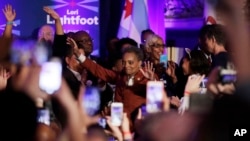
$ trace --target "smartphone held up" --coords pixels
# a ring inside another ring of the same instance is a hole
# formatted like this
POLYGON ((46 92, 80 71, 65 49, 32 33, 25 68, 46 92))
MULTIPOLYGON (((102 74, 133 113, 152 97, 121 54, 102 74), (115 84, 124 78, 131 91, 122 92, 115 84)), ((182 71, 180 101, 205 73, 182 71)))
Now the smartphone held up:
POLYGON ((93 116, 97 114, 100 108, 101 101, 100 100, 100 93, 98 88, 94 87, 86 87, 85 92, 85 94, 83 94, 82 101, 83 101, 82 105, 86 112, 89 116, 93 116))
POLYGON ((146 98, 146 109, 147 113, 154 113, 162 111, 163 107, 163 99, 164 89, 164 85, 162 81, 150 81, 147 83, 146 98))
POLYGON ((121 126, 122 122, 123 114, 123 103, 117 102, 115 102, 111 104, 111 124, 114 126, 121 126))
POLYGON ((52 94, 60 88, 62 79, 62 66, 61 62, 59 58, 52 58, 51 60, 42 64, 41 69, 39 81, 39 85, 40 89, 44 91, 49 94, 52 94))

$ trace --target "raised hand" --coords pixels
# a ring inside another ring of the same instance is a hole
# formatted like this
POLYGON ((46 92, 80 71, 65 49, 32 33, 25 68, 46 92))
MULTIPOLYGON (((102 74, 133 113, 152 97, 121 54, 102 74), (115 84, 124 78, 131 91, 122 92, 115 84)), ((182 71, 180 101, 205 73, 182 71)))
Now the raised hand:
POLYGON ((123 133, 123 136, 124 140, 131 140, 132 139, 132 135, 130 131, 129 120, 126 113, 123 113, 123 121, 122 119, 121 129, 123 133))
MULTIPOLYGON (((81 106, 78 102, 80 102, 75 100, 74 99, 68 86, 65 80, 63 79, 62 78, 61 88, 56 92, 58 93, 52 96, 55 96, 61 104, 64 109, 65 109, 67 116, 67 131, 69 139, 69 140, 74 141, 76 141, 85 140, 83 135, 83 131, 85 134, 86 132, 87 125, 86 127, 87 120, 84 116, 85 114, 86 113, 82 111, 81 106)), ((81 86, 80 95, 84 90, 81 86)))
POLYGON ((47 6, 46 5, 43 9, 46 13, 50 15, 53 19, 58 20, 60 19, 60 17, 56 11, 55 11, 51 8, 47 6))
POLYGON ((166 72, 172 79, 174 83, 177 82, 177 78, 175 72, 176 66, 174 62, 172 61, 168 61, 168 67, 166 68, 166 72))
POLYGON ((205 75, 199 76, 201 75, 192 75, 188 77, 188 80, 185 87, 185 93, 183 94, 188 94, 188 95, 193 93, 197 93, 201 91, 200 84, 203 79, 204 79, 205 75))
POLYGON ((94 116, 90 116, 88 115, 84 105, 85 105, 84 103, 85 87, 81 87, 80 92, 79 90, 79 95, 77 101, 78 106, 80 110, 79 112, 81 116, 82 120, 82 126, 87 127, 90 125, 98 123, 98 121, 100 118, 100 116, 98 115, 94 116))
POLYGON ((2 68, 4 67, 0 67, 0 90, 1 90, 5 89, 7 85, 7 81, 10 76, 9 73, 7 73, 6 69, 2 68))
POLYGON ((106 120, 109 127, 110 127, 111 131, 111 135, 112 135, 116 138, 117 138, 118 141, 123 141, 123 138, 122 133, 118 126, 113 126, 111 122, 111 118, 108 116, 105 118, 108 120, 106 120))
POLYGON ((153 63, 151 63, 148 61, 149 62, 145 62, 145 68, 144 69, 140 69, 140 70, 144 76, 145 77, 148 79, 153 80, 155 79, 154 74, 155 69, 153 67, 153 63))
POLYGON ((82 54, 85 55, 85 53, 82 49, 80 52, 78 46, 76 43, 72 38, 68 37, 67 40, 67 44, 71 46, 74 50, 75 55, 78 57, 82 54))
POLYGON ((7 21, 8 22, 13 22, 16 17, 16 13, 14 9, 13 9, 11 5, 7 4, 9 5, 5 5, 5 8, 3 9, 2 10, 4 14, 7 21))
POLYGON ((71 46, 72 48, 77 49, 78 49, 78 47, 75 41, 73 41, 75 40, 69 37, 67 39, 67 44, 71 46))
POLYGON ((33 65, 34 66, 23 66, 20 68, 19 69, 19 73, 14 73, 12 81, 12 84, 15 89, 20 91, 24 91, 32 100, 37 101, 38 98, 41 98, 45 100, 49 98, 47 94, 43 91, 41 90, 39 86, 39 82, 41 67, 33 65))
POLYGON ((183 115, 185 111, 189 109, 190 97, 188 96, 184 96, 181 100, 181 104, 179 108, 178 109, 179 114, 183 115))
POLYGON ((179 98, 176 96, 172 96, 170 100, 170 104, 177 106, 175 107, 180 107, 181 103, 179 98))

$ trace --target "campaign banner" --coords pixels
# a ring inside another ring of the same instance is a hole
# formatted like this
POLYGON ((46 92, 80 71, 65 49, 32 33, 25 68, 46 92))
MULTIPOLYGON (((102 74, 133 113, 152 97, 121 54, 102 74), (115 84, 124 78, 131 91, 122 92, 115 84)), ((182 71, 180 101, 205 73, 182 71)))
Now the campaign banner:
MULTIPOLYGON (((14 22, 13 33, 15 36, 28 37, 34 35, 38 28, 45 24, 54 25, 54 21, 53 18, 46 14, 43 10, 43 6, 48 6, 52 8, 57 11, 60 16, 61 22, 65 33, 71 32, 75 32, 81 30, 87 31, 90 35, 93 40, 94 44, 94 48, 93 55, 99 55, 99 0, 1 0, 0 7, 2 10, 6 4, 12 5, 16 12, 16 19, 14 22)), ((0 34, 2 34, 6 24, 6 20, 4 15, 2 12, 0 15, 0 34)))

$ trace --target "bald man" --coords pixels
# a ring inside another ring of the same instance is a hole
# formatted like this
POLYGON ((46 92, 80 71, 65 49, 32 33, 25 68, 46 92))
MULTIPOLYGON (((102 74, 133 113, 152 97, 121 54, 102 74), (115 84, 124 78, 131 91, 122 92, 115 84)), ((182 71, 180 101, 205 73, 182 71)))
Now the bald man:
POLYGON ((38 41, 41 41, 43 38, 46 42, 47 41, 53 42, 54 40, 54 32, 55 32, 53 27, 49 25, 44 25, 39 29, 38 36, 38 41))

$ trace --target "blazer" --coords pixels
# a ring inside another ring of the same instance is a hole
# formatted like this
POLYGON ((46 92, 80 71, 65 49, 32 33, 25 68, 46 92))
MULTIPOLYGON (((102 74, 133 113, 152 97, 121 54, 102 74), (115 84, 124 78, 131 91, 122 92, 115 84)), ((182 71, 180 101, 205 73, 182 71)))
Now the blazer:
POLYGON ((65 67, 63 70, 63 76, 65 79, 72 93, 74 98, 77 99, 79 94, 80 87, 82 84, 69 69, 65 67))
POLYGON ((141 105, 146 103, 146 84, 149 80, 139 71, 135 74, 134 78, 134 82, 133 86, 129 86, 127 85, 128 79, 127 75, 123 72, 120 73, 110 70, 104 68, 91 60, 87 58, 86 59, 82 64, 83 66, 84 67, 89 70, 92 74, 101 79, 112 84, 116 84, 115 95, 115 99, 114 97, 115 102, 122 102, 124 105, 124 112, 126 112, 131 121, 133 121, 131 118, 131 114, 138 109, 141 105))

